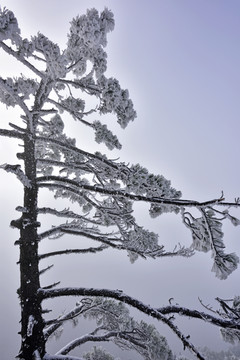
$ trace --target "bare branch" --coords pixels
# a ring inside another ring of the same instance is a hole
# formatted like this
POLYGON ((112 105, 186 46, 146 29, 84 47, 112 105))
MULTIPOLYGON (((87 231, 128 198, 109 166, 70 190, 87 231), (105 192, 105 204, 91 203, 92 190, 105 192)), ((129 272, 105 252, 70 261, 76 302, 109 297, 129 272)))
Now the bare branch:
POLYGON ((45 273, 47 271, 51 269, 54 265, 53 264, 45 268, 40 271, 39 270, 39 275, 41 275, 45 273))
POLYGON ((77 254, 82 253, 96 253, 104 250, 108 248, 108 246, 104 245, 102 245, 98 247, 92 247, 85 249, 68 249, 60 251, 58 251, 42 254, 39 255, 39 260, 41 260, 48 257, 59 255, 77 254))

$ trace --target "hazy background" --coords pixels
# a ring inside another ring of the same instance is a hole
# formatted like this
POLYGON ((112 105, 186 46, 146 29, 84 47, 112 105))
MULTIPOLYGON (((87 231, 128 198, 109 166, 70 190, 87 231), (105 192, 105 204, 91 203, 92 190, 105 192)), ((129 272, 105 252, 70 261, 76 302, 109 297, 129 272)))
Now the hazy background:
MULTIPOLYGON (((183 192, 183 198, 205 200, 219 197, 223 189, 227 201, 239 196, 239 136, 240 52, 239 48, 240 32, 240 1, 204 0, 157 0, 111 0, 82 1, 42 0, 5 0, 0 4, 12 10, 18 19, 23 36, 28 37, 40 31, 63 48, 66 42, 69 23, 73 16, 84 13, 87 8, 96 7, 100 12, 106 5, 114 12, 116 24, 115 29, 108 37, 108 75, 118 78, 122 86, 129 89, 139 117, 124 131, 117 127, 113 118, 112 126, 123 146, 121 152, 111 152, 110 157, 133 163, 139 162, 153 172, 162 174, 172 181, 172 185, 183 192)), ((44 285, 61 279, 61 285, 118 288, 154 306, 168 305, 168 298, 173 297, 176 302, 187 307, 202 309, 198 301, 200 296, 205 303, 217 306, 214 297, 230 298, 239 293, 239 269, 224 281, 218 281, 210 271, 212 266, 210 254, 198 254, 190 259, 178 259, 138 260, 133 266, 129 262, 126 254, 109 250, 101 255, 75 256, 63 259, 56 258, 56 267, 44 279, 44 285), (71 276, 70 282, 67 275, 71 276)), ((20 310, 16 293, 19 278, 17 265, 18 249, 13 244, 18 237, 18 232, 9 228, 10 221, 20 215, 13 210, 22 203, 22 189, 12 175, 1 172, 1 259, 0 263, 1 279, 1 333, 0 340, 1 356, 3 360, 13 359, 19 349, 19 328, 20 310)), ((188 246, 191 242, 190 234, 182 225, 180 217, 165 215, 154 220, 149 219, 145 205, 137 208, 138 217, 145 226, 159 233, 160 240, 170 251, 178 241, 188 246)), ((228 344, 223 343, 217 329, 197 321, 184 320, 181 325, 185 334, 190 333, 192 342, 200 346, 206 345, 215 350, 228 348, 228 344)), ((14 156, 18 141, 0 139, 0 162, 18 163, 14 156)), ((81 125, 77 126, 70 121, 67 127, 70 133, 79 135, 79 145, 90 152, 96 150, 92 137, 86 136, 81 125)), ((225 230, 225 240, 228 252, 235 250, 240 254, 239 229, 226 225, 225 230)), ((1 76, 5 77, 19 72, 16 62, 0 53, 1 76)), ((176 353, 182 352, 182 345, 168 329, 154 322, 168 339, 170 345, 176 353)), ((7 127, 8 121, 14 121, 18 113, 12 110, 7 113, 1 104, 1 128, 7 127)), ((68 306, 65 298, 56 308, 63 310, 68 306)), ((55 246, 45 240, 42 250, 55 246)), ((123 353, 122 360, 131 358, 123 353)), ((99 150, 108 151, 101 145, 99 150)), ((66 337, 71 333, 69 326, 66 337)), ((58 342, 64 344, 64 338, 58 342)))

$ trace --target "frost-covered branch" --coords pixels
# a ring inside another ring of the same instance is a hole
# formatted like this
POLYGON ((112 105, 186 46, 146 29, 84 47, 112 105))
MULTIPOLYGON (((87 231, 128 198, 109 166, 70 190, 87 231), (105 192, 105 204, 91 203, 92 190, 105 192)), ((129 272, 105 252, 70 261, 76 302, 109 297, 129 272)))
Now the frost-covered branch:
POLYGON ((7 172, 9 172, 15 174, 16 176, 25 187, 30 188, 32 187, 31 182, 25 174, 21 169, 21 165, 17 164, 17 165, 4 164, 0 166, 0 168, 1 168, 7 172))
POLYGON ((179 306, 173 305, 169 306, 163 307, 157 309, 160 313, 165 315, 172 314, 178 314, 181 316, 185 316, 187 317, 199 319, 210 323, 219 327, 225 328, 229 328, 237 330, 240 330, 240 323, 237 321, 222 318, 213 316, 207 313, 202 312, 195 310, 193 310, 179 306))
POLYGON ((212 207, 197 207, 202 216, 203 217, 195 218, 190 212, 182 212, 183 220, 184 224, 191 230, 192 234, 193 242, 191 247, 195 250, 205 252, 212 251, 213 264, 212 271, 215 272, 216 276, 221 279, 225 279, 237 268, 239 261, 238 256, 234 253, 229 254, 225 254, 223 249, 225 248, 223 240, 222 221, 227 218, 236 225, 239 225, 239 220, 233 217, 228 213, 228 209, 223 211, 223 212, 216 210, 212 207), (224 216, 220 219, 216 217, 220 213, 224 216), (226 210, 227 212, 225 216, 226 210))
POLYGON ((68 184, 80 189, 88 190, 99 194, 117 196, 124 197, 136 201, 140 201, 154 203, 162 205, 173 205, 181 207, 191 207, 202 208, 210 206, 228 206, 239 207, 240 203, 230 202, 224 202, 222 198, 218 199, 215 199, 203 202, 192 200, 177 199, 161 198, 138 195, 130 193, 124 190, 119 190, 111 189, 104 187, 96 186, 74 181, 74 180, 58 177, 60 176, 42 176, 37 179, 39 183, 39 187, 44 187, 55 188, 63 187, 61 188, 76 191, 74 188, 66 187, 64 185, 60 185, 59 183, 68 184), (42 183, 42 181, 55 181, 58 183, 42 183))
POLYGON ((16 104, 22 109, 27 116, 31 119, 31 113, 25 103, 20 96, 16 93, 14 88, 12 79, 6 79, 6 80, 0 77, 0 96, 1 102, 2 102, 10 106, 14 106, 16 104), (7 100, 6 97, 6 93, 7 95, 7 100))
MULTIPOLYGON (((164 254, 166 253, 163 251, 163 247, 159 247, 158 251, 154 251, 148 250, 142 251, 139 249, 137 249, 132 246, 127 244, 125 245, 121 238, 111 238, 105 235, 95 235, 90 232, 80 230, 65 226, 63 225, 64 226, 57 227, 52 229, 52 231, 50 230, 48 234, 43 236, 39 235, 39 239, 41 240, 42 238, 54 233, 54 232, 59 233, 65 233, 78 236, 85 237, 92 240, 99 242, 103 244, 101 247, 105 248, 110 247, 114 249, 121 250, 127 250, 131 252, 144 258, 146 258, 146 256, 155 257, 162 256, 174 256, 176 252, 164 254)), ((181 255, 181 250, 178 254, 176 255, 181 255)), ((187 253, 186 255, 183 256, 187 256, 187 253)))
POLYGON ((106 246, 102 245, 98 247, 92 247, 84 249, 68 249, 60 251, 56 251, 39 255, 39 260, 49 257, 54 256, 60 255, 77 254, 91 253, 95 253, 100 252, 108 248, 108 246, 106 246))
POLYGON ((6 52, 10 55, 14 57, 19 61, 29 68, 32 71, 38 76, 41 78, 45 77, 44 73, 43 73, 40 71, 33 65, 27 60, 16 51, 15 51, 10 47, 6 45, 2 40, 0 43, 0 47, 6 52))
POLYGON ((85 303, 83 299, 80 303, 81 304, 76 304, 76 306, 70 311, 65 314, 62 315, 55 319, 45 321, 45 324, 44 335, 47 340, 58 328, 62 326, 62 325, 65 321, 72 320, 78 316, 83 312, 85 307, 85 303))
MULTIPOLYGON (((65 142, 55 139, 41 136, 37 136, 36 139, 38 141, 48 144, 48 143, 51 144, 59 146, 61 148, 72 151, 74 153, 86 156, 86 158, 90 158, 95 159, 108 166, 116 170, 118 170, 118 165, 117 165, 112 161, 108 160, 103 156, 98 156, 100 155, 90 153, 76 147, 65 142)), ((125 171, 127 168, 126 166, 126 168, 125 171)))
POLYGON ((62 79, 58 79, 58 82, 64 84, 70 85, 75 88, 79 88, 84 91, 87 90, 94 93, 99 94, 101 93, 101 91, 96 85, 94 86, 93 84, 91 85, 85 83, 85 84, 80 80, 74 80, 62 79))
POLYGON ((71 218, 85 221, 91 223, 95 225, 99 225, 101 224, 99 221, 87 218, 86 216, 83 216, 66 209, 59 211, 55 209, 47 207, 43 207, 45 208, 39 208, 38 211, 39 214, 50 214, 59 217, 71 218))
POLYGON ((94 335, 90 334, 84 335, 83 336, 72 341, 56 353, 56 355, 65 355, 77 347, 87 342, 106 342, 110 340, 111 338, 120 337, 118 338, 125 337, 126 339, 125 332, 113 331, 108 331, 110 332, 103 334, 105 335, 94 335))
POLYGON ((66 111, 67 112, 75 119, 76 119, 85 125, 90 126, 88 127, 93 127, 93 125, 89 122, 83 119, 83 113, 80 112, 76 110, 72 110, 72 109, 67 107, 67 106, 52 99, 48 98, 48 102, 49 102, 57 107, 62 111, 66 111))
POLYGON ((168 318, 163 315, 156 309, 144 304, 140 301, 125 294, 121 290, 116 290, 85 288, 60 288, 62 289, 48 290, 39 289, 38 293, 41 299, 45 299, 57 297, 68 296, 93 296, 111 298, 121 301, 135 308, 148 315, 161 321, 165 324, 169 326, 174 333, 179 337, 185 347, 189 348, 196 355, 198 359, 205 360, 198 351, 179 330, 168 318))
POLYGON ((12 137, 13 138, 21 139, 23 140, 24 138, 24 134, 17 131, 5 129, 0 129, 0 136, 12 137))

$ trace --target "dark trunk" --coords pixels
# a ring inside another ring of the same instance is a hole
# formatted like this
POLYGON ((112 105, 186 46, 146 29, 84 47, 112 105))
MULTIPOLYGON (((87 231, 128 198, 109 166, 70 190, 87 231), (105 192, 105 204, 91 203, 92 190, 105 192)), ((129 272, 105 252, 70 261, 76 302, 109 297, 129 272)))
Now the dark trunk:
POLYGON ((37 201, 38 193, 36 181, 35 142, 31 136, 26 136, 24 144, 25 150, 24 149, 25 174, 31 182, 31 187, 24 187, 24 211, 20 223, 20 271, 21 275, 20 284, 20 289, 19 293, 21 302, 21 331, 22 343, 19 358, 26 360, 32 360, 34 357, 34 352, 38 351, 41 357, 45 354, 45 343, 43 333, 43 320, 42 315, 41 302, 37 294, 37 292, 40 286, 39 273, 38 247, 37 222, 37 201))

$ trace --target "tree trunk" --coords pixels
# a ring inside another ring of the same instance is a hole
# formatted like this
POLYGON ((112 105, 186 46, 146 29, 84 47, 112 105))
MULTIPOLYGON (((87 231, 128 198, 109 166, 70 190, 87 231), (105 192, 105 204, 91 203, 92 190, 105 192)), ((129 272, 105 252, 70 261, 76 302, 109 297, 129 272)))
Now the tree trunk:
POLYGON ((24 142, 24 151, 25 173, 31 183, 31 187, 24 186, 24 210, 20 222, 20 277, 20 290, 19 292, 21 304, 21 332, 22 342, 19 357, 25 360, 30 360, 34 359, 34 352, 38 351, 41 357, 45 354, 45 343, 43 333, 43 323, 41 301, 38 296, 37 292, 40 286, 39 271, 38 246, 38 238, 37 229, 38 225, 37 218, 37 205, 38 191, 36 181, 35 142, 31 135, 27 135, 24 142))

